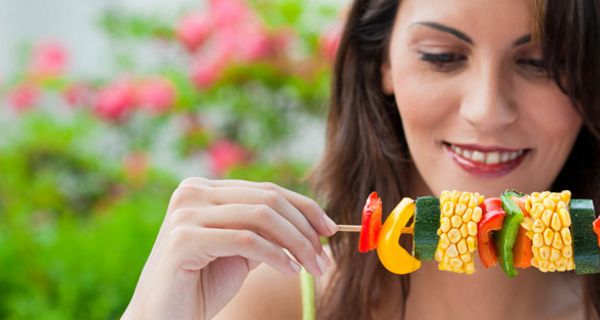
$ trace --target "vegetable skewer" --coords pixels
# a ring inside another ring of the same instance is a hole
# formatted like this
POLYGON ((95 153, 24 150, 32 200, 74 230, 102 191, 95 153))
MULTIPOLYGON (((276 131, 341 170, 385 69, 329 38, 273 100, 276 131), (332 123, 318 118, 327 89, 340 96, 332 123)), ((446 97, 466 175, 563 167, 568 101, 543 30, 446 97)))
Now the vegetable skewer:
POLYGON ((363 209, 361 225, 337 225, 340 232, 360 232, 359 251, 363 253, 376 250, 381 263, 392 273, 405 274, 419 270, 422 260, 437 260, 439 270, 470 274, 475 272, 474 255, 478 254, 485 268, 498 264, 509 277, 517 276, 516 268, 536 267, 543 272, 566 271, 574 270, 578 274, 600 273, 600 217, 596 217, 592 201, 588 199, 571 199, 571 193, 567 190, 560 192, 535 192, 528 196, 508 189, 500 197, 486 199, 477 193, 453 191, 443 191, 439 199, 430 196, 420 197, 415 201, 405 197, 381 224, 382 201, 375 192, 370 194, 363 209), (413 243, 412 254, 405 250, 398 239, 404 234, 412 234, 413 243), (410 220, 412 225, 406 226, 410 220))

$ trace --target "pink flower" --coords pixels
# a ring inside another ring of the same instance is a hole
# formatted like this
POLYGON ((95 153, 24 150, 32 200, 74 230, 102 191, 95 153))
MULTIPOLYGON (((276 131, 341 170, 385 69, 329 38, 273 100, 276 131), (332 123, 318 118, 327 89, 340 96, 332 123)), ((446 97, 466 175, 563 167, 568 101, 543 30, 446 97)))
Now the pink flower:
POLYGON ((239 59, 243 61, 255 61, 269 56, 273 50, 273 46, 268 34, 262 27, 257 25, 258 26, 248 26, 247 28, 241 29, 237 37, 238 41, 237 45, 238 49, 239 59))
POLYGON ((256 19, 251 10, 243 0, 210 0, 210 13, 219 29, 223 27, 229 27, 239 25, 239 24, 248 22, 252 19, 256 19))
POLYGON ((45 79, 58 77, 64 73, 68 60, 68 55, 66 50, 61 43, 54 42, 40 42, 33 49, 31 59, 28 68, 29 73, 35 78, 45 79))
POLYGON ((221 76, 226 65, 227 61, 226 62, 227 56, 215 54, 211 56, 202 55, 198 57, 193 63, 191 67, 191 79, 198 89, 207 89, 213 86, 215 83, 221 76))
POLYGON ((237 143, 227 140, 221 140, 216 142, 209 148, 208 153, 211 163, 211 167, 212 173, 216 176, 222 176, 234 166, 247 163, 249 159, 249 152, 237 143))
POLYGON ((212 21, 208 15, 200 13, 190 13, 181 19, 176 28, 176 35, 180 42, 190 51, 195 51, 203 44, 210 34, 212 30, 212 21))
POLYGON ((82 83, 72 83, 67 86, 62 92, 62 96, 69 106, 75 107, 89 105, 93 104, 94 92, 92 88, 86 84, 82 83))
POLYGON ((173 105, 175 101, 175 87, 169 79, 162 77, 155 77, 146 79, 140 82, 137 89, 137 99, 138 105, 154 114, 161 114, 169 110, 173 105))
POLYGON ((16 111, 20 113, 31 109, 34 105, 38 103, 41 94, 39 89, 36 85, 29 83, 21 83, 16 86, 9 94, 8 99, 9 99, 9 103, 16 111))
POLYGON ((94 106, 94 112, 101 118, 112 121, 118 121, 123 119, 131 110, 135 105, 135 88, 132 82, 126 79, 120 79, 103 88, 98 92, 94 106))
POLYGON ((331 61, 335 59, 341 38, 342 30, 342 24, 337 24, 332 27, 323 34, 320 41, 321 45, 321 54, 327 59, 331 61))

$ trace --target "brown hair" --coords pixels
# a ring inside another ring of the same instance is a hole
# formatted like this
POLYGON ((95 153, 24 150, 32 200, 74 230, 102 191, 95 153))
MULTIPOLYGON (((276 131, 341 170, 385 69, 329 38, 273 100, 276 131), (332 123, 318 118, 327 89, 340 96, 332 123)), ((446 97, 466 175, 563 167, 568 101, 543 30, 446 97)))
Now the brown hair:
MULTIPOLYGON (((386 96, 382 90, 380 67, 386 58, 389 41, 400 0, 356 0, 349 11, 335 62, 327 129, 325 153, 321 161, 311 172, 309 177, 316 194, 322 196, 326 204, 326 210, 339 224, 360 224, 360 212, 367 196, 372 190, 377 190, 383 200, 384 212, 389 212, 402 196, 416 197, 411 193, 410 178, 416 171, 409 154, 398 109, 393 96, 386 96)), ((553 184, 552 190, 570 189, 575 197, 592 199, 598 208, 600 197, 600 173, 594 161, 600 158, 600 93, 600 6, 596 0, 535 0, 534 38, 541 37, 543 54, 547 69, 583 117, 584 123, 570 156, 553 184)), ((338 267, 318 308, 320 319, 367 319, 404 316, 406 298, 409 293, 410 275, 399 276, 389 273, 381 266, 375 253, 359 254, 356 249, 358 235, 351 233, 339 233, 329 241, 338 267), (388 315, 379 314, 383 302, 398 307, 388 315), (390 303, 390 292, 396 293, 402 300, 390 303)), ((600 312, 600 275, 584 276, 586 309, 590 318, 600 312)), ((401 238, 404 248, 411 248, 410 239, 401 238)))

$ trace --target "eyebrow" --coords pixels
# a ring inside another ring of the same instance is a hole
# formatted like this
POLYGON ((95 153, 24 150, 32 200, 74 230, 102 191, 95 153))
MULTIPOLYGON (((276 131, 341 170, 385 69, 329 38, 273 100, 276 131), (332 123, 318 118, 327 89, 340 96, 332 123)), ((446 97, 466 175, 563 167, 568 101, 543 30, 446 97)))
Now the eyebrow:
MULTIPOLYGON (((416 22, 410 25, 409 28, 415 25, 420 25, 432 28, 439 31, 451 34, 457 38, 474 46, 474 41, 470 37, 464 33, 454 28, 436 22, 424 21, 422 22, 416 22)), ((516 47, 530 42, 532 38, 530 33, 519 38, 513 42, 513 46, 516 47)))

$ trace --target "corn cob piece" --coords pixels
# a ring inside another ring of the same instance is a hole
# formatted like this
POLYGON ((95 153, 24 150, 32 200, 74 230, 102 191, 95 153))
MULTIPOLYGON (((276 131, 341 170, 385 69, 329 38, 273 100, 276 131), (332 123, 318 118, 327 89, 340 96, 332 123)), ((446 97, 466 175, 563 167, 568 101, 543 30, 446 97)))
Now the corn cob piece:
POLYGON ((531 262, 532 266, 536 267, 543 272, 568 271, 574 269, 574 265, 572 239, 570 228, 571 222, 569 211, 569 204, 571 196, 570 191, 566 190, 559 193, 552 193, 547 191, 539 193, 535 192, 528 196, 525 203, 526 210, 530 212, 531 217, 525 218, 521 225, 527 230, 526 234, 532 241, 532 250, 533 256, 531 262))
POLYGON ((440 226, 437 231, 439 239, 434 257, 439 263, 437 269, 460 273, 471 274, 475 272, 474 261, 474 253, 477 247, 477 225, 482 216, 482 209, 478 206, 483 202, 484 197, 478 193, 463 192, 455 191, 443 191, 440 197, 440 226))

